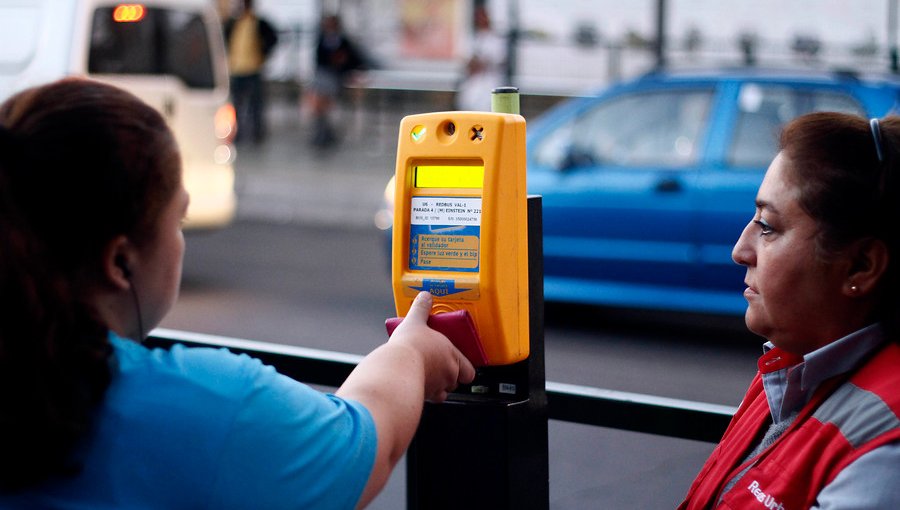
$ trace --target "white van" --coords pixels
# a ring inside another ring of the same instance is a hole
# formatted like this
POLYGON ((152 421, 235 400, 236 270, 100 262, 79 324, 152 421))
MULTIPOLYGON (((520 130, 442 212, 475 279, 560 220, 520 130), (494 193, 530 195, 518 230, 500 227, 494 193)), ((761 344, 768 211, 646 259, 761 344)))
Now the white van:
POLYGON ((234 217, 236 206, 233 162, 236 154, 231 143, 235 129, 234 111, 229 101, 227 63, 220 22, 211 0, 150 0, 127 3, 108 0, 0 0, 0 102, 19 90, 70 75, 87 76, 125 88, 159 110, 172 128, 182 151, 185 185, 192 197, 185 228, 207 228, 227 225, 234 217))

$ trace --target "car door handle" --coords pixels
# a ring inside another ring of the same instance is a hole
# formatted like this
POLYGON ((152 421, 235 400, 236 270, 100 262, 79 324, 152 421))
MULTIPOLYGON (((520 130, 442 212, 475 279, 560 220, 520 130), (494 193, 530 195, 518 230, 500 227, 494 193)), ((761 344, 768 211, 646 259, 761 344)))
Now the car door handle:
POLYGON ((682 186, 679 180, 675 178, 665 178, 660 180, 657 184, 655 188, 657 192, 664 192, 668 193, 681 191, 682 186))

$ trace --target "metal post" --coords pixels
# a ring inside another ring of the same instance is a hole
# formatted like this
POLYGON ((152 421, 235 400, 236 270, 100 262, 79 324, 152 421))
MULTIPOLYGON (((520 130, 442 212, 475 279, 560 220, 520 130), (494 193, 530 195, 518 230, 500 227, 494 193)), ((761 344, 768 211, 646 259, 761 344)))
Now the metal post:
POLYGON ((666 67, 666 47, 665 49, 666 29, 665 25, 666 17, 666 0, 657 0, 656 5, 656 38, 655 45, 656 69, 661 70, 666 67))
POLYGON ((887 23, 887 45, 889 49, 889 59, 890 71, 893 73, 900 71, 900 58, 898 58, 898 53, 897 28, 898 22, 897 18, 898 14, 897 4, 897 0, 889 0, 888 4, 887 23))
POLYGON ((530 346, 529 358, 513 365, 481 368, 471 385, 462 386, 442 404, 426 404, 419 428, 407 455, 407 510, 465 510, 545 510, 549 508, 548 421, 545 385, 544 348, 543 264, 541 196, 528 196, 528 218, 530 346))
POLYGON ((505 83, 512 86, 516 83, 518 52, 518 44, 520 36, 520 21, 518 0, 510 0, 508 4, 508 11, 509 23, 507 40, 505 74, 505 83))

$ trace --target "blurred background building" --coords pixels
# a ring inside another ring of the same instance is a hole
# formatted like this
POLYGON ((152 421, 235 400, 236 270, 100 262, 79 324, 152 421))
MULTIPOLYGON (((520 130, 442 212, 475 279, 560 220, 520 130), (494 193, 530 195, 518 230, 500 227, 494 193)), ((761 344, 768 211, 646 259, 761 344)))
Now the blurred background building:
MULTIPOLYGON (((453 90, 471 50, 473 6, 486 5, 496 30, 509 39, 509 81, 529 94, 575 95, 652 69, 664 61, 669 66, 707 67, 724 65, 795 66, 850 69, 857 71, 886 71, 896 64, 896 0, 861 0, 854 2, 803 0, 759 0, 752 2, 706 0, 567 0, 561 3, 536 0, 257 0, 258 11, 276 23, 282 39, 266 73, 270 81, 303 84, 312 76, 314 43, 319 18, 323 13, 340 15, 348 32, 366 49, 377 68, 367 74, 366 87, 424 90, 453 90)), ((216 0, 224 18, 235 6, 236 0, 216 0)))

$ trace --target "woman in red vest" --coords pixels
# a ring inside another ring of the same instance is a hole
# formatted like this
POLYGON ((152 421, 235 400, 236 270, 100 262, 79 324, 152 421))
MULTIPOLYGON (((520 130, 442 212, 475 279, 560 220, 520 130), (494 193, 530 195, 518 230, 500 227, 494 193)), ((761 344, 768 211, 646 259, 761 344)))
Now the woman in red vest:
POLYGON ((747 328, 767 339, 757 374, 722 439, 698 475, 680 508, 785 509, 900 509, 900 305, 900 116, 869 120, 839 113, 814 113, 791 121, 781 135, 781 150, 771 164, 758 191, 755 213, 732 251, 735 262, 746 267, 747 328))

